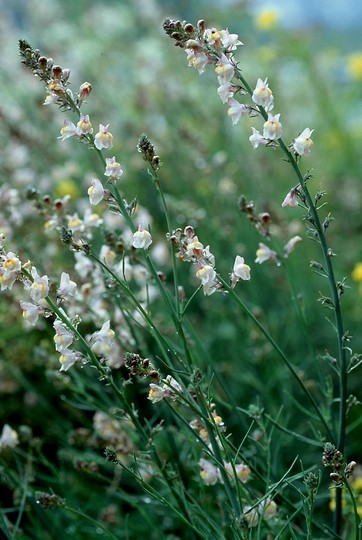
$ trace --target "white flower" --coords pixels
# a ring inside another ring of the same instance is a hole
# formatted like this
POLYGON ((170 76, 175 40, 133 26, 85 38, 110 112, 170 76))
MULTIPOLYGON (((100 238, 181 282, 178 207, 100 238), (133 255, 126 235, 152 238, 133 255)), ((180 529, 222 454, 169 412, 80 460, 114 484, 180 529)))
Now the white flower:
POLYGON ((86 115, 82 114, 77 124, 76 133, 79 136, 93 133, 93 130, 92 125, 89 119, 89 115, 86 115))
POLYGON ((286 196, 282 204, 282 207, 290 206, 293 207, 298 206, 298 192, 299 194, 298 186, 297 188, 293 188, 286 196))
POLYGON ((39 318, 39 313, 43 310, 37 305, 33 304, 29 302, 25 302, 21 301, 20 304, 21 308, 23 311, 23 318, 32 325, 34 326, 39 318))
POLYGON ((121 167, 120 163, 116 162, 114 155, 112 158, 106 158, 106 169, 104 175, 110 177, 119 178, 123 175, 123 171, 121 167))
POLYGON ((202 74, 205 70, 206 65, 209 63, 209 59, 207 55, 201 50, 196 50, 193 48, 188 48, 184 50, 186 51, 187 57, 188 65, 198 70, 199 74, 202 74))
POLYGON ((231 97, 228 101, 228 105, 229 107, 228 111, 228 115, 231 119, 234 125, 238 123, 242 114, 248 114, 249 110, 249 107, 244 104, 240 103, 235 99, 231 97))
POLYGON ((108 356, 111 351, 115 335, 114 331, 110 327, 110 320, 107 320, 102 326, 101 330, 93 333, 89 340, 91 344, 91 348, 94 353, 100 356, 108 356))
POLYGON ((96 178, 95 178, 91 180, 91 185, 88 189, 88 193, 91 206, 92 205, 96 205, 100 203, 103 199, 105 194, 105 191, 101 182, 96 178))
POLYGON ((68 295, 73 296, 74 296, 76 291, 77 285, 74 281, 70 280, 70 277, 68 273, 62 272, 61 277, 60 285, 57 291, 57 296, 63 298, 68 295))
POLYGON ((67 327, 59 320, 56 320, 53 325, 53 326, 56 331, 56 333, 53 339, 55 344, 55 350, 65 355, 71 353, 68 350, 69 346, 73 343, 74 339, 74 335, 72 331, 67 327))
POLYGON ((33 301, 37 301, 48 296, 49 290, 48 279, 47 275, 40 277, 35 267, 32 267, 31 274, 34 280, 30 287, 30 295, 33 301))
POLYGON ((206 485, 215 485, 218 481, 220 478, 219 473, 219 469, 214 465, 208 461, 204 459, 200 459, 199 461, 199 465, 201 469, 200 474, 201 477, 203 481, 206 485))
POLYGON ((113 136, 108 130, 109 124, 105 126, 101 124, 99 126, 99 132, 95 135, 94 142, 95 147, 99 150, 103 148, 107 149, 111 149, 113 145, 113 136))
POLYGON ((66 349, 65 349, 59 358, 60 364, 61 362, 61 367, 59 371, 66 371, 75 364, 75 362, 79 360, 81 357, 80 353, 74 351, 70 351, 66 349))
POLYGON ((257 257, 254 262, 261 264, 266 261, 270 259, 275 260, 277 260, 277 256, 276 252, 270 249, 269 247, 262 243, 259 243, 259 247, 256 253, 257 257))
POLYGON ((249 140, 251 143, 254 149, 259 148, 257 147, 261 144, 267 144, 268 141, 265 139, 263 137, 258 130, 256 130, 253 126, 252 128, 252 134, 249 138, 249 140))
POLYGON ((267 113, 272 110, 274 106, 274 98, 272 93, 269 87, 267 81, 267 77, 264 82, 259 78, 256 86, 253 93, 252 98, 253 102, 260 106, 264 108, 267 113))
POLYGON ((236 50, 238 45, 243 45, 243 43, 238 39, 238 35, 236 34, 230 34, 228 30, 228 29, 224 30, 221 30, 221 40, 224 47, 230 51, 236 50))
POLYGON ((225 54, 222 54, 219 60, 216 65, 215 71, 217 75, 219 84, 222 85, 228 82, 230 82, 234 75, 235 70, 233 64, 229 60, 225 54))
POLYGON ((21 262, 19 258, 13 252, 9 252, 0 257, 3 260, 3 264, 0 268, 0 280, 1 290, 11 289, 15 281, 19 277, 21 270, 21 262))
POLYGON ((146 249, 151 245, 152 241, 152 237, 149 231, 143 229, 142 225, 139 225, 139 227, 137 231, 133 234, 133 239, 132 246, 137 249, 146 249))
POLYGON ((70 121, 67 119, 64 120, 64 126, 60 129, 61 136, 57 138, 63 141, 68 138, 76 135, 77 133, 77 129, 75 125, 70 121))
POLYGON ((152 403, 156 403, 162 400, 165 396, 165 389, 151 382, 150 386, 149 395, 148 393, 148 398, 152 403))
POLYGON ((217 289, 217 285, 218 283, 216 279, 216 273, 214 269, 211 265, 204 264, 200 261, 196 275, 201 281, 203 287, 203 291, 205 295, 210 295, 214 293, 217 289))
POLYGON ((0 437, 0 451, 4 448, 14 448, 19 442, 18 436, 17 432, 13 429, 7 424, 6 423, 3 427, 2 433, 0 437))
POLYGON ((238 255, 237 255, 235 259, 233 270, 233 271, 230 278, 231 282, 231 287, 234 288, 236 284, 240 279, 245 280, 250 280, 250 267, 244 263, 244 258, 238 255))
POLYGON ((217 92, 222 102, 223 103, 224 103, 228 102, 229 98, 233 98, 234 93, 233 89, 234 87, 230 82, 226 82, 226 83, 219 86, 217 92))
POLYGON ((285 258, 289 258, 288 257, 293 250, 295 249, 296 245, 302 241, 302 238, 299 236, 295 236, 290 239, 284 247, 283 249, 284 255, 285 258))
POLYGON ((313 144, 313 142, 310 138, 314 130, 309 130, 311 129, 307 128, 294 140, 293 146, 296 153, 300 155, 308 155, 310 154, 310 150, 313 144))
POLYGON ((280 114, 274 116, 268 112, 268 120, 264 123, 263 128, 263 136, 265 139, 274 140, 281 138, 282 134, 282 126, 279 120, 280 114))

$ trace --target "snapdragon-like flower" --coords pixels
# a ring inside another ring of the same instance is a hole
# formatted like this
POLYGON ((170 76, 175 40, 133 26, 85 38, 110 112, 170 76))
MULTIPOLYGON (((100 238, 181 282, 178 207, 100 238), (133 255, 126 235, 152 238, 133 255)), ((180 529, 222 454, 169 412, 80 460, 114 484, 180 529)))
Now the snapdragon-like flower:
POLYGON ((76 129, 76 134, 79 136, 83 135, 92 134, 93 130, 92 125, 89 119, 89 115, 86 115, 82 114, 79 121, 78 121, 76 129))
POLYGON ((209 296, 215 292, 217 283, 216 277, 216 273, 213 267, 210 265, 200 262, 196 274, 197 278, 200 279, 201 283, 203 287, 204 294, 209 296))
POLYGON ((268 143, 268 140, 265 139, 260 133, 260 132, 253 127, 252 128, 252 134, 249 138, 249 140, 251 143, 254 149, 259 148, 257 147, 261 144, 264 145, 268 143))
POLYGON ((177 400, 178 394, 182 392, 182 386, 169 374, 164 381, 162 386, 152 383, 150 384, 150 388, 148 398, 152 403, 157 403, 165 398, 173 400, 177 400))
MULTIPOLYGON (((238 478, 241 483, 246 483, 250 480, 251 472, 250 467, 245 464, 241 463, 239 464, 234 464, 236 474, 238 478)), ((224 461, 224 465, 227 472, 232 479, 234 478, 234 471, 231 463, 225 463, 224 461)))
POLYGON ((56 333, 53 339, 55 344, 55 349, 62 354, 67 354, 69 353, 68 349, 74 340, 74 334, 64 323, 57 319, 54 323, 53 326, 56 332, 56 333))
POLYGON ((268 120, 264 123, 263 128, 263 136, 265 139, 274 140, 281 138, 282 134, 282 126, 279 120, 280 114, 274 116, 268 112, 268 120))
POLYGON ((18 435, 16 431, 9 426, 11 425, 5 424, 3 427, 2 433, 0 437, 0 451, 5 448, 13 448, 18 445, 19 441, 18 435))
POLYGON ((282 207, 290 206, 293 207, 298 206, 298 195, 299 191, 298 186, 297 188, 293 188, 286 196, 283 202, 282 203, 282 207))
POLYGON ((209 58, 202 50, 198 50, 194 48, 186 48, 185 51, 187 55, 187 61, 189 66, 194 68, 198 70, 199 74, 202 74, 205 70, 206 65, 210 62, 209 58))
POLYGON ((88 97, 92 90, 92 87, 90 83, 89 82, 85 82, 83 83, 82 83, 79 89, 79 98, 78 103, 79 107, 81 106, 84 100, 88 97))
POLYGON ((133 239, 132 246, 137 249, 148 249, 152 242, 152 237, 149 231, 145 230, 142 225, 139 225, 138 229, 133 235, 133 239))
POLYGON ((233 271, 230 277, 231 287, 234 288, 236 284, 240 279, 243 280, 250 280, 250 267, 244 262, 244 258, 238 255, 237 255, 235 259, 233 270, 233 271))
POLYGON ((7 289, 11 290, 14 283, 16 279, 20 276, 21 270, 21 262, 19 258, 12 252, 0 256, 3 262, 1 267, 0 265, 0 282, 1 290, 7 289))
POLYGON ((91 186, 88 189, 89 200, 91 205, 97 205, 103 200, 105 193, 105 191, 101 182, 97 178, 93 178, 91 182, 91 186))
POLYGON ((259 78, 256 86, 253 92, 252 97, 253 102, 260 106, 264 108, 267 113, 272 110, 274 106, 274 98, 272 93, 269 87, 267 81, 267 77, 264 82, 259 78))
POLYGON ((215 485, 220 479, 220 475, 219 470, 215 465, 208 461, 202 458, 199 461, 199 465, 201 470, 200 475, 203 481, 206 485, 215 485))
POLYGON ((110 320, 108 320, 102 325, 102 329, 92 334, 91 339, 90 337, 91 348, 94 353, 100 356, 108 356, 112 350, 113 342, 115 336, 115 332, 110 328, 110 320))
POLYGON ((40 277, 35 267, 32 267, 31 274, 33 278, 33 282, 30 287, 30 295, 33 301, 37 301, 48 296, 49 292, 48 276, 44 275, 40 277))
POLYGON ((229 98, 233 98, 234 92, 234 86, 229 82, 226 83, 219 86, 217 92, 221 100, 224 104, 228 102, 229 98))
POLYGON ((287 258, 294 249, 295 249, 296 245, 302 241, 302 238, 299 236, 295 236, 291 238, 284 247, 283 249, 284 257, 287 258))
POLYGON ((262 243, 259 243, 259 247, 256 253, 257 257, 254 262, 261 264, 266 261, 270 259, 278 261, 277 260, 277 253, 269 248, 269 247, 262 243))
POLYGON ((106 158, 106 169, 104 175, 110 177, 116 178, 118 179, 123 175, 123 171, 121 167, 120 163, 116 162, 115 157, 111 157, 113 158, 106 158))
POLYGON ((249 110, 249 107, 242 103, 239 103, 236 99, 232 98, 231 97, 228 101, 228 105, 229 107, 228 111, 228 115, 231 119, 234 125, 238 123, 240 119, 242 114, 248 114, 249 110))
POLYGON ((21 301, 20 306, 23 312, 23 316, 24 320, 25 320, 33 326, 35 325, 38 320, 39 316, 43 309, 39 306, 28 302, 21 301))
POLYGON ((237 49, 238 45, 239 46, 244 44, 238 39, 238 35, 236 34, 230 34, 228 29, 224 30, 221 30, 221 39, 223 47, 229 51, 233 51, 237 49))
POLYGON ((57 296, 61 298, 65 298, 67 295, 72 296, 74 296, 76 292, 77 285, 74 281, 70 280, 70 277, 68 273, 62 272, 61 277, 60 285, 57 291, 57 296))
POLYGON ((314 130, 309 130, 311 129, 307 128, 294 140, 293 147, 295 151, 298 155, 309 155, 310 153, 311 148, 314 143, 313 142, 310 138, 314 130))
POLYGON ((219 60, 216 65, 215 71, 217 75, 219 84, 222 85, 230 82, 234 75, 235 70, 233 65, 225 54, 222 54, 219 60))
POLYGON ((60 132, 61 136, 57 138, 62 140, 63 141, 68 138, 76 135, 77 133, 77 129, 75 125, 69 120, 68 119, 64 119, 64 126, 61 128, 60 132))
POLYGON ((59 362, 61 363, 61 366, 59 371, 66 371, 75 364, 75 362, 79 361, 81 359, 82 355, 78 352, 65 349, 63 353, 61 354, 59 358, 59 362))
POLYGON ((94 142, 95 147, 99 150, 103 148, 107 149, 111 149, 113 145, 113 136, 108 130, 109 124, 105 126, 101 124, 99 126, 99 132, 95 135, 94 142))

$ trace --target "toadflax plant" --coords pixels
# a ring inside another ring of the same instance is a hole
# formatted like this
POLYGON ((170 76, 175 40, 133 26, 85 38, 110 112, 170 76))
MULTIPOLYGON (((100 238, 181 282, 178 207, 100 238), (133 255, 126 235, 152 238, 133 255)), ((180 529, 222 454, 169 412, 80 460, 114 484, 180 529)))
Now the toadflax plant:
MULTIPOLYGON (((86 206, 66 196, 55 200, 32 187, 27 193, 48 232, 53 231, 59 240, 56 248, 71 256, 71 269, 60 268, 50 276, 41 269, 46 260, 28 261, 1 236, 0 289, 19 301, 25 323, 51 335, 60 373, 78 399, 68 403, 92 413, 92 431, 83 424, 70 436, 72 451, 85 454, 78 469, 88 473, 99 491, 98 502, 106 493, 115 505, 126 502, 125 514, 137 515, 132 533, 124 532, 123 521, 93 517, 91 510, 67 503, 71 496, 60 482, 54 484, 60 493, 42 491, 42 472, 30 475, 15 521, 2 519, 8 532, 25 523, 26 500, 35 501, 41 509, 54 509, 85 522, 107 537, 193 538, 214 539, 235 538, 359 538, 360 520, 352 483, 358 464, 349 459, 346 443, 348 402, 346 374, 359 365, 360 357, 350 350, 350 336, 343 326, 340 300, 346 284, 335 279, 333 264, 334 253, 327 240, 327 232, 332 216, 322 216, 322 189, 312 196, 310 172, 302 173, 301 164, 313 147, 313 129, 304 126, 290 143, 284 142, 281 113, 273 113, 276 101, 265 75, 252 87, 245 78, 235 58, 237 48, 243 45, 236 34, 207 28, 202 20, 197 25, 166 19, 163 30, 186 52, 188 64, 202 73, 209 67, 215 71, 218 94, 234 126, 246 115, 256 121, 249 139, 253 149, 278 150, 296 178, 281 205, 302 208, 308 237, 319 243, 323 262, 312 261, 311 268, 328 280, 330 293, 321 294, 319 301, 334 313, 336 359, 328 358, 338 378, 337 394, 329 396, 338 406, 337 422, 326 410, 324 399, 307 384, 295 362, 276 341, 260 316, 238 291, 246 289, 257 267, 236 247, 229 262, 229 276, 221 274, 213 248, 203 241, 192 222, 175 229, 161 173, 162 161, 149 137, 142 133, 137 145, 165 219, 161 237, 168 240, 168 272, 161 271, 151 214, 123 195, 127 172, 112 151, 117 126, 99 122, 97 132, 91 120, 91 83, 83 82, 75 93, 70 87, 70 73, 23 40, 19 41, 21 62, 45 84, 44 106, 57 105, 65 115, 58 143, 70 139, 83 144, 96 156, 100 172, 88 180, 86 206), (289 429, 282 421, 282 402, 276 415, 257 399, 246 408, 230 388, 234 373, 219 371, 203 339, 203 328, 194 315, 204 305, 221 320, 225 304, 250 322, 250 334, 255 332, 292 380, 298 408, 308 417, 308 432, 289 429), (282 434, 287 457, 274 455, 275 431, 282 434), (333 523, 324 509, 329 489, 333 494, 333 523), (325 484, 318 467, 331 467, 331 487, 325 484), (190 263, 192 286, 188 284, 183 263, 190 263), (353 512, 343 518, 343 504, 353 512), (300 454, 294 454, 296 441, 301 445, 300 454)), ((286 261, 303 238, 293 235, 281 249, 273 240, 272 220, 268 212, 257 213, 253 204, 242 196, 238 206, 262 237, 256 251, 255 263, 274 262, 282 274, 286 261)), ((0 458, 5 451, 20 460, 34 452, 34 442, 22 443, 14 426, 5 425, 0 440, 0 458)), ((54 474, 55 466, 45 454, 41 465, 54 474)), ((19 489, 22 479, 14 472, 11 484, 19 489)))

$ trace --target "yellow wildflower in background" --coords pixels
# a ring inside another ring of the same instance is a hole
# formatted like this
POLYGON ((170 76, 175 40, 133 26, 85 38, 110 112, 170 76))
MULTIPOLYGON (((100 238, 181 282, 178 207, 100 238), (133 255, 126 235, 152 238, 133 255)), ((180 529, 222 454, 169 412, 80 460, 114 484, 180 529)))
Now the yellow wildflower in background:
POLYGON ((67 195, 69 195, 74 199, 80 196, 80 192, 79 188, 75 182, 73 180, 69 179, 64 179, 59 181, 56 185, 55 190, 57 196, 59 197, 63 197, 67 195))
POLYGON ((358 262, 355 266, 352 272, 352 279, 357 282, 362 282, 362 262, 358 262))
POLYGON ((360 52, 355 52, 350 54, 347 58, 347 70, 350 77, 355 80, 362 80, 362 51, 360 52))
POLYGON ((258 29, 263 30, 269 30, 273 29, 276 25, 278 21, 279 17, 278 11, 269 7, 268 9, 264 9, 257 13, 255 20, 255 24, 258 29))

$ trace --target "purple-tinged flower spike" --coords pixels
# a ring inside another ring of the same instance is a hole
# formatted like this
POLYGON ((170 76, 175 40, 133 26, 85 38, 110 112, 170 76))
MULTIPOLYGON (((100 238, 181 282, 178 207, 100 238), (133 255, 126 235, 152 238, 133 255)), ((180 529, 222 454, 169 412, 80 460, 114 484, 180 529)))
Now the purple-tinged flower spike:
POLYGON ((264 123, 263 128, 263 138, 271 140, 276 140, 282 137, 282 126, 279 120, 280 114, 274 116, 268 112, 268 120, 264 123))
POLYGON ((113 136, 108 130, 109 124, 105 126, 101 124, 99 126, 99 132, 95 135, 94 142, 95 147, 99 150, 103 149, 103 148, 107 149, 111 149, 113 145, 113 136))
POLYGON ((310 153, 311 148, 314 143, 313 142, 310 138, 314 130, 309 130, 311 129, 307 128, 294 140, 293 147, 295 151, 298 155, 309 155, 310 153))
POLYGON ((274 98, 272 92, 269 87, 267 82, 267 78, 263 81, 259 78, 256 86, 253 92, 252 97, 253 102, 260 106, 264 108, 267 113, 272 110, 274 106, 274 98))
POLYGON ((236 284, 240 279, 245 280, 250 280, 250 267, 244 262, 244 258, 238 255, 237 255, 235 259, 233 270, 233 271, 230 277, 230 284, 232 288, 234 288, 236 284))

